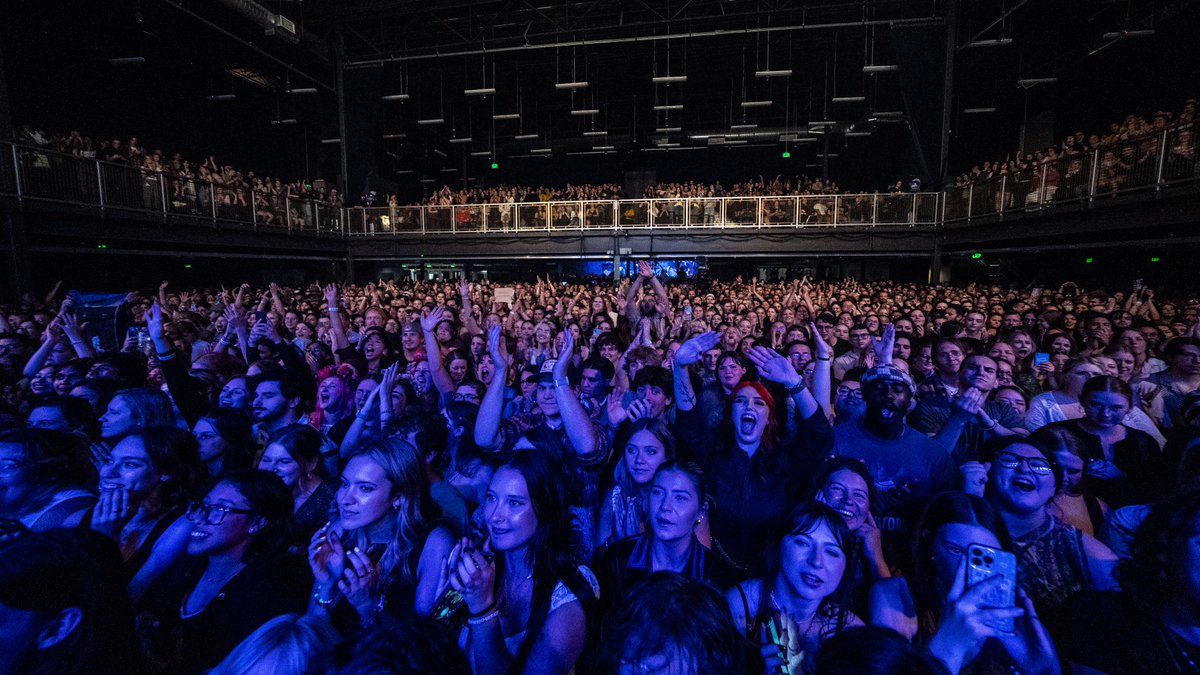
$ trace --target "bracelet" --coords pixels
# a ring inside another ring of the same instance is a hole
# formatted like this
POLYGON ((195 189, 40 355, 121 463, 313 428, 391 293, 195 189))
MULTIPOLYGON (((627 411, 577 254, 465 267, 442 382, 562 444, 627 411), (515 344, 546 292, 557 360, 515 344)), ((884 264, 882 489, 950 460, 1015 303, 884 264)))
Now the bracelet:
POLYGON ((786 395, 790 398, 802 392, 805 388, 803 378, 799 378, 796 384, 790 387, 787 387, 785 390, 786 395))
POLYGON ((336 307, 330 307, 326 309, 328 310, 327 311, 332 314, 339 313, 339 309, 336 307))
POLYGON ((319 606, 323 608, 327 608, 334 604, 334 598, 323 598, 320 589, 313 592, 313 599, 317 604, 319 606))
POLYGON ((467 623, 471 626, 479 626, 490 622, 499 617, 501 613, 498 607, 490 612, 480 617, 476 618, 472 617, 467 619, 467 623))
POLYGON ((569 379, 562 379, 554 378, 553 383, 555 388, 569 387, 570 383, 569 379))
POLYGON ((832 357, 819 357, 819 356, 814 359, 817 361, 824 362, 828 362, 832 361, 832 357))
POLYGON ((990 425, 985 425, 985 430, 989 430, 989 431, 995 428, 998 424, 996 420, 992 419, 990 421, 990 425))

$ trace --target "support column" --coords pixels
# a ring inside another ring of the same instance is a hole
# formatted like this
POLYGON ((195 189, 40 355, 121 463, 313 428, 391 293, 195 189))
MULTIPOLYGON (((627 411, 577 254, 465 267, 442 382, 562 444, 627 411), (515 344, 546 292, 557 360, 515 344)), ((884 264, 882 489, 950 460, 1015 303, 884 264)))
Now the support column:
POLYGON ((928 280, 928 284, 937 284, 949 281, 950 275, 950 269, 943 266, 943 257, 940 245, 940 242, 935 241, 934 247, 931 256, 928 280))

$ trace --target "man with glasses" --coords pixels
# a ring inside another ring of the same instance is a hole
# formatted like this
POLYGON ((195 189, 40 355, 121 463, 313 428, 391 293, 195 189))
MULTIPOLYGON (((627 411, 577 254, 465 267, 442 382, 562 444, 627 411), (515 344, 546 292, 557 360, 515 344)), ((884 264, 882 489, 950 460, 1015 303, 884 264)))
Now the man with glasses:
POLYGON ((865 412, 865 405, 860 382, 853 378, 859 377, 862 371, 853 371, 847 375, 850 376, 836 388, 834 402, 835 420, 838 425, 861 418, 865 412))
MULTIPOLYGON (((855 368, 868 368, 874 365, 874 352, 871 335, 868 328, 860 323, 849 328, 849 341, 850 349, 840 356, 834 359, 832 366, 834 380, 843 380, 848 370, 855 368)), ((818 325, 818 331, 822 330, 818 325)))

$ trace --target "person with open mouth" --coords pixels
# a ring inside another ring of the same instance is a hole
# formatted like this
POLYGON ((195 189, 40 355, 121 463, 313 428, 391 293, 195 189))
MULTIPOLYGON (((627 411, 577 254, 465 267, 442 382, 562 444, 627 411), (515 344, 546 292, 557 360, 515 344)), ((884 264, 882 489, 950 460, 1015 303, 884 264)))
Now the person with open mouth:
POLYGON ((708 332, 686 341, 677 351, 674 362, 673 384, 676 407, 675 434, 711 478, 715 507, 709 516, 713 550, 737 568, 747 572, 767 545, 771 525, 796 502, 813 469, 830 450, 831 433, 828 419, 787 357, 761 345, 750 349, 747 357, 761 379, 777 385, 795 402, 796 432, 785 438, 778 410, 783 408, 763 382, 742 380, 730 388, 721 425, 715 433, 705 423, 688 367, 700 361, 702 355, 721 341, 718 333, 708 332))
POLYGON ((1050 626, 1054 624, 1054 614, 1072 593, 1081 590, 1116 590, 1114 570, 1117 559, 1110 549, 1102 543, 1059 520, 1048 507, 1062 481, 1062 471, 1043 433, 1038 431, 1027 439, 1015 439, 997 449, 990 464, 987 495, 1003 519, 1012 538, 1018 562, 1018 582, 1050 626))

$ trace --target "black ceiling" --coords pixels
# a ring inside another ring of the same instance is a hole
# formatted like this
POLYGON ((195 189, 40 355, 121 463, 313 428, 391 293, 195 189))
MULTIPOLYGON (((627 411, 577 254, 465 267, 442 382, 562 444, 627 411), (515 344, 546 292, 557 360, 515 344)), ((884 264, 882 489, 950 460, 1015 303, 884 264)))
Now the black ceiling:
POLYGON ((1196 2, 1025 0, 961 0, 955 3, 909 0, 807 3, 742 0, 597 0, 576 2, 361 0, 264 1, 257 5, 239 0, 103 0, 93 3, 19 3, 0 34, 15 121, 87 129, 92 111, 100 133, 124 134, 122 124, 170 136, 171 124, 190 130, 168 140, 172 147, 216 149, 279 172, 303 158, 311 175, 336 170, 336 145, 319 143, 338 136, 336 88, 338 52, 349 69, 381 69, 385 93, 409 95, 407 100, 382 102, 383 172, 439 176, 447 168, 464 171, 550 147, 555 156, 612 146, 616 152, 706 147, 717 153, 750 152, 756 144, 778 157, 780 134, 806 135, 812 120, 837 120, 837 132, 874 132, 867 138, 832 133, 791 149, 812 159, 829 142, 839 165, 853 167, 913 150, 904 124, 875 114, 906 110, 897 72, 864 73, 863 66, 896 64, 892 30, 902 23, 952 21, 957 41, 1010 39, 1008 46, 962 48, 955 61, 952 167, 1012 145, 1021 121, 1042 110, 1059 110, 1061 115, 1106 115, 1122 96, 1088 106, 1082 90, 1105 91, 1104 79, 1141 60, 1158 64, 1147 77, 1128 67, 1131 86, 1154 87, 1156 78, 1196 78, 1190 30, 1197 18, 1196 2), (284 16, 296 23, 295 39, 266 34, 255 8, 284 16), (1106 40, 1105 32, 1156 28, 1153 39, 1106 40), (1059 76, 1059 86, 1021 90, 1019 78, 1059 76), (967 107, 996 107, 994 117, 962 116, 967 107), (142 66, 116 67, 108 59, 143 56, 142 66), (789 77, 755 77, 761 70, 792 70, 789 77), (687 76, 686 82, 653 83, 654 76, 687 76), (587 81, 586 89, 559 89, 555 83, 587 81), (468 96, 464 89, 495 88, 495 95, 468 96), (418 120, 441 117, 444 125, 421 125, 418 120), (742 107, 742 101, 771 101, 763 107, 742 107), (225 93, 237 93, 234 101, 208 100, 225 93), (518 114, 521 118, 496 120, 493 115, 518 114), (833 103, 834 96, 866 100, 833 103), (598 109, 594 116, 572 111, 598 109))

